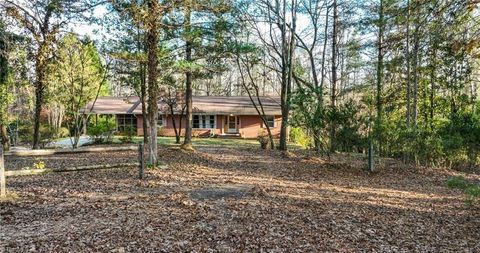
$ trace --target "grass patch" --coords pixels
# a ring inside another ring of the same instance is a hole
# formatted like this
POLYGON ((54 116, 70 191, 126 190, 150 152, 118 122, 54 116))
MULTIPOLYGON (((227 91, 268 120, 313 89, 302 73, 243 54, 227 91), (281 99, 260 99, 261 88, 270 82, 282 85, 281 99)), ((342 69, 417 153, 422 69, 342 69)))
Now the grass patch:
MULTIPOLYGON (((237 148, 260 148, 260 145, 258 141, 254 139, 233 139, 211 138, 192 138, 192 143, 194 147, 214 147, 237 148)), ((178 146, 182 144, 175 143, 175 137, 158 137, 157 142, 159 145, 170 146, 178 146)), ((288 149, 303 149, 303 147, 293 143, 288 144, 288 149)), ((122 143, 121 136, 115 136, 113 139, 113 143, 119 144, 122 143)), ((135 136, 132 140, 133 143, 140 143, 143 139, 143 137, 135 136)), ((183 144, 183 137, 182 142, 183 144)))
POLYGON ((480 185, 469 183, 466 181, 464 177, 460 176, 453 176, 455 177, 450 177, 447 181, 447 186, 450 188, 456 189, 460 189, 464 192, 466 197, 465 201, 469 204, 472 204, 476 202, 476 201, 480 196, 480 185))

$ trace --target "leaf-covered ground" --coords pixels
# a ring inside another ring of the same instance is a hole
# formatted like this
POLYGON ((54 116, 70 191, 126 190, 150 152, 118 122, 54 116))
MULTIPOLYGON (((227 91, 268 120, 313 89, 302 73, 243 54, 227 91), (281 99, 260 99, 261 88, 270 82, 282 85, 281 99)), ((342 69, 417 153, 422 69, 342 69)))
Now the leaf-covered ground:
MULTIPOLYGON (((223 148, 203 149, 193 153, 186 153, 174 148, 160 149, 160 160, 168 165, 168 169, 148 171, 146 180, 137 179, 137 168, 130 168, 61 173, 7 178, 8 189, 17 195, 16 199, 0 203, 0 252, 186 252, 325 252, 480 252, 480 207, 465 205, 462 192, 445 187, 445 180, 455 172, 442 169, 412 169, 388 164, 376 174, 370 174, 362 170, 364 162, 357 157, 335 156, 329 161, 297 152, 285 155, 277 151, 266 151, 223 148)), ((99 163, 119 156, 112 153, 82 155, 84 163, 99 163)), ((59 155, 49 158, 66 165, 72 157, 59 155)), ((121 155, 132 160, 136 158, 135 152, 121 155)), ((469 174, 468 179, 479 180, 479 175, 469 174)), ((19 164, 29 164, 33 161, 23 159, 19 164)), ((15 161, 8 161, 12 167, 15 161)))

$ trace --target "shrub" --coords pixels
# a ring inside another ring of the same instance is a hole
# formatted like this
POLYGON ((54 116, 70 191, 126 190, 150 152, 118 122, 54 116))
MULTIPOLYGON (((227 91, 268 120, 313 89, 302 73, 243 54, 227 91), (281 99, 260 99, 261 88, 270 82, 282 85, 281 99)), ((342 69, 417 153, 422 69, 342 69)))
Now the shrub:
POLYGON ((439 131, 443 141, 444 153, 447 154, 446 158, 451 163, 455 162, 457 163, 466 162, 471 166, 478 164, 478 158, 480 151, 480 116, 473 113, 459 113, 454 115, 453 115, 449 122, 448 122, 442 126, 439 131))
POLYGON ((160 136, 165 136, 164 131, 165 133, 164 128, 165 127, 159 126, 157 128, 157 136, 162 137, 160 136))
POLYGON ((70 136, 70 132, 68 128, 62 127, 58 129, 56 134, 58 138, 64 138, 70 136))
POLYGON ((136 133, 134 129, 130 127, 124 131, 124 135, 120 138, 120 141, 123 143, 133 143, 133 137, 134 137, 136 133))
POLYGON ((455 176, 450 178, 447 180, 447 186, 450 188, 458 189, 462 189, 463 190, 467 188, 467 183, 464 178, 465 177, 459 176, 455 176))
POLYGON ((39 130, 40 132, 40 144, 41 148, 45 148, 46 146, 54 141, 56 136, 56 132, 51 126, 47 125, 41 125, 39 130))
POLYGON ((466 198, 466 202, 470 204, 473 204, 480 196, 480 186, 478 185, 469 185, 465 190, 466 198))
POLYGON ((18 126, 18 130, 19 140, 21 142, 31 143, 33 140, 33 125, 30 123, 26 124, 21 124, 18 126))
POLYGON ((305 130, 300 127, 292 127, 290 131, 290 139, 291 141, 304 147, 311 147, 312 145, 312 138, 309 137, 305 132, 305 130))
POLYGON ((259 142, 262 149, 267 149, 269 146, 270 140, 267 132, 263 130, 261 131, 260 131, 257 137, 257 139, 259 142))
POLYGON ((95 144, 108 143, 112 142, 113 136, 113 132, 115 127, 115 123, 110 121, 103 121, 101 122, 100 122, 96 125, 92 125, 88 127, 87 132, 91 137, 93 139, 93 143, 95 144))
POLYGON ((45 167, 45 163, 42 161, 37 161, 39 162, 36 162, 33 164, 33 168, 36 169, 44 169, 45 167))
POLYGON ((480 185, 472 184, 466 182, 465 178, 461 176, 454 176, 456 177, 452 177, 447 180, 447 186, 451 188, 458 189, 462 189, 466 196, 465 201, 469 204, 473 204, 480 196, 480 185))

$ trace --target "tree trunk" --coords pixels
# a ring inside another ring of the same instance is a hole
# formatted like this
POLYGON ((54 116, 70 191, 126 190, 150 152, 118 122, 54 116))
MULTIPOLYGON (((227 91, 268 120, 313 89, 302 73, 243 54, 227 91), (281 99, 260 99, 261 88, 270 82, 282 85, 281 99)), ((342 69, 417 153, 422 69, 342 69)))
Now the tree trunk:
POLYGON ((6 179, 4 161, 4 156, 3 152, 4 152, 2 147, 0 147, 0 198, 5 198, 6 196, 6 179))
MULTIPOLYGON (((414 56, 413 63, 413 94, 412 115, 412 119, 414 128, 417 128, 418 120, 418 77, 419 73, 418 72, 419 58, 418 53, 419 55, 419 24, 416 24, 415 30, 414 33, 414 45, 413 52, 414 56)), ((417 16, 418 14, 418 6, 417 8, 417 16)))
MULTIPOLYGON (((337 90, 336 92, 337 80, 337 50, 338 16, 338 9, 337 2, 338 1, 334 0, 332 5, 333 9, 333 21, 332 44, 332 79, 331 84, 332 82, 331 91, 331 109, 335 111, 336 105, 336 96, 337 90)), ((330 152, 335 152, 336 148, 335 138, 336 134, 336 125, 333 119, 331 119, 330 134, 330 152)))
MULTIPOLYGON (((35 86, 35 106, 34 123, 33 144, 32 149, 39 149, 40 145, 40 120, 43 103, 44 87, 44 77, 45 75, 43 66, 37 66, 36 69, 37 78, 35 86)), ((37 63, 37 65, 40 65, 44 63, 42 63, 37 63)), ((39 61, 38 59, 37 62, 39 61)))
POLYGON ((0 124, 0 136, 2 140, 2 144, 3 150, 8 151, 10 147, 10 143, 8 134, 7 130, 7 126, 2 124, 1 126, 0 124))
POLYGON ((179 142, 180 144, 180 134, 178 130, 177 129, 176 122, 175 118, 173 105, 170 104, 169 106, 170 110, 170 115, 172 119, 172 124, 174 129, 176 140, 177 145, 179 142))
POLYGON ((376 85, 376 96, 377 114, 376 125, 378 146, 379 154, 381 154, 382 146, 382 128, 381 130, 382 122, 383 111, 382 90, 383 68, 383 42, 385 21, 384 20, 383 0, 380 0, 379 13, 379 20, 377 44, 377 62, 376 85))
POLYGON ((158 34, 158 26, 157 22, 158 14, 158 4, 157 0, 149 0, 148 3, 149 13, 148 22, 149 24, 147 34, 148 60, 148 91, 149 98, 148 103, 149 103, 148 107, 150 126, 149 156, 150 164, 155 167, 157 162, 157 154, 158 150, 157 143, 157 131, 158 109, 158 89, 157 82, 158 60, 157 56, 158 34))
MULTIPOLYGON (((291 7, 291 15, 292 19, 290 27, 290 37, 288 37, 287 28, 287 24, 285 18, 281 21, 282 23, 282 74, 281 103, 282 121, 280 131, 279 150, 287 150, 288 133, 290 105, 292 84, 293 74, 293 59, 295 47, 295 40, 296 18, 296 5, 295 0, 292 0, 291 7)), ((284 0, 283 3, 283 17, 286 17, 286 1, 284 0)))
MULTIPOLYGON (((145 67, 146 67, 144 62, 140 62, 139 66, 140 88, 140 96, 142 108, 142 116, 143 120, 142 124, 143 132, 143 141, 146 146, 149 142, 148 125, 147 98, 147 89, 146 78, 145 67)), ((139 46, 139 51, 140 49, 140 44, 139 46)))
MULTIPOLYGON (((192 99, 193 94, 192 93, 192 73, 189 68, 186 73, 186 91, 185 95, 186 107, 186 116, 185 135, 184 142, 182 146, 186 149, 192 149, 192 120, 193 116, 192 99)), ((186 40, 186 60, 189 64, 192 60, 192 42, 190 38, 190 34, 188 34, 186 40)), ((191 12, 190 8, 187 8, 185 17, 186 21, 186 27, 187 33, 190 32, 191 12)))
POLYGON ((411 83, 410 56, 410 0, 407 0, 407 19, 406 42, 406 60, 407 68, 406 89, 406 124, 408 128, 410 126, 411 110, 411 83))

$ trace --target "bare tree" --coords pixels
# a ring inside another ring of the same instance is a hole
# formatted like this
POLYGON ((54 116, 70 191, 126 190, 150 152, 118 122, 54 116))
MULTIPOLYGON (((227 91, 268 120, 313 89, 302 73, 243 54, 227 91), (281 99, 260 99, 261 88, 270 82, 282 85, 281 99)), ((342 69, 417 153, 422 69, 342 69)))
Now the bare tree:
POLYGON ((268 124, 266 115, 260 95, 260 90, 258 82, 258 78, 254 78, 254 69, 256 62, 249 57, 249 52, 237 52, 236 57, 236 62, 241 79, 241 83, 244 89, 247 93, 249 97, 251 102, 261 119, 263 124, 266 128, 269 139, 270 147, 271 149, 275 148, 273 138, 269 124, 268 124))
POLYGON ((260 15, 247 17, 260 42, 267 48, 268 56, 274 64, 270 67, 276 70, 280 80, 281 86, 280 96, 281 100, 282 120, 280 132, 279 150, 287 150, 287 146, 289 118, 291 103, 291 97, 293 76, 294 60, 294 54, 297 43, 295 35, 297 18, 297 8, 298 4, 296 0, 286 1, 275 1, 261 0, 256 3, 255 7, 260 15), (268 31, 264 32, 264 24, 266 24, 268 31))

